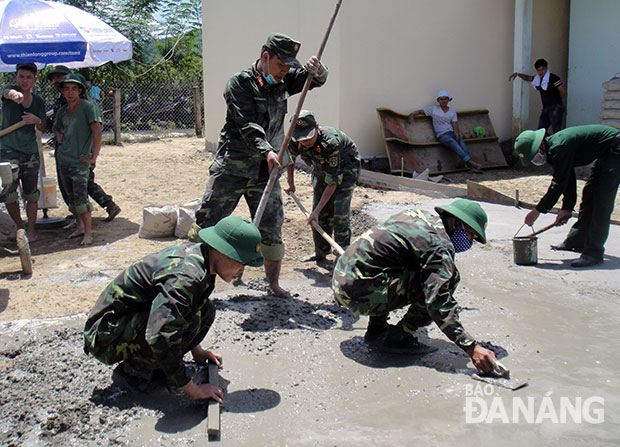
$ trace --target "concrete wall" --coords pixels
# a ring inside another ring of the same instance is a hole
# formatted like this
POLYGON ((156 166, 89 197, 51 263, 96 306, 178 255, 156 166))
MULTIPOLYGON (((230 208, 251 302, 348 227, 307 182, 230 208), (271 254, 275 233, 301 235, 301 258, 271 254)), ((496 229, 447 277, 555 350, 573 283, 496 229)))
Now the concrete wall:
POLYGON ((598 0, 594 1, 580 0, 572 0, 570 16, 570 43, 568 80, 570 89, 568 103, 567 125, 574 125, 600 123, 599 115, 601 108, 602 95, 604 91, 601 84, 620 71, 620 2, 616 0, 598 0))
MULTIPOLYGON (((313 109, 321 123, 341 128, 355 140, 363 156, 385 156, 385 151, 375 109, 383 106, 405 113, 435 102, 436 90, 447 89, 455 99, 450 105, 457 110, 488 108, 499 139, 510 139, 512 89, 506 78, 512 72, 514 0, 391 0, 383 3, 373 0, 344 0, 343 4, 322 60, 331 69, 327 85, 308 94, 304 108, 313 109)), ((254 62, 267 35, 273 31, 285 32, 303 42, 298 59, 303 61, 316 52, 334 8, 335 0, 301 0, 248 2, 243 0, 205 1, 203 6, 206 137, 208 141, 216 141, 225 117, 225 106, 222 96, 223 86, 230 75, 254 62)), ((551 11, 561 10, 565 0, 547 0, 543 6, 535 5, 534 14, 541 10, 541 17, 536 17, 533 26, 537 44, 533 44, 533 57, 543 53, 553 67, 560 67, 562 58, 554 49, 565 31, 558 32, 558 25, 545 26, 551 11)), ((535 122, 540 109, 533 106, 530 115, 535 122)), ((296 101, 290 100, 289 112, 293 113, 296 101)), ((540 99, 535 96, 531 103, 539 105, 540 99)))

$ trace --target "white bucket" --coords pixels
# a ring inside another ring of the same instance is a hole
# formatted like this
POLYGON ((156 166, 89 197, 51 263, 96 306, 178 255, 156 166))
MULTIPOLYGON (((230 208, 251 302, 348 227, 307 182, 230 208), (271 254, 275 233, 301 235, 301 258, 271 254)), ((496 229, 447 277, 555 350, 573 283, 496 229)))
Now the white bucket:
POLYGON ((49 177, 42 177, 43 190, 39 199, 38 206, 39 209, 48 208, 57 208, 57 194, 56 179, 49 177), (43 203, 43 198, 45 198, 45 206, 43 203))
POLYGON ((10 162, 0 162, 0 186, 8 186, 12 184, 13 180, 12 167, 10 162))

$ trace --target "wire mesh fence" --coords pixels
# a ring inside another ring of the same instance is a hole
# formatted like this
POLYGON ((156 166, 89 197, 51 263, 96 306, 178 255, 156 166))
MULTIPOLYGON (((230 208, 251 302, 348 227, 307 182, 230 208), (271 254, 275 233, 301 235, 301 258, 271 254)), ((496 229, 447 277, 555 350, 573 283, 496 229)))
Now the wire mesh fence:
MULTIPOLYGON (((152 135, 195 134, 204 127, 204 112, 202 82, 182 82, 173 81, 166 83, 140 83, 120 85, 95 85, 91 90, 95 99, 99 103, 105 140, 114 132, 115 120, 114 92, 118 91, 120 102, 118 109, 120 116, 120 136, 129 138, 152 135)), ((36 93, 45 100, 48 116, 52 116, 54 106, 60 94, 46 79, 39 79, 36 85, 36 93)), ((1 76, 2 88, 14 84, 14 74, 6 73, 1 76)))

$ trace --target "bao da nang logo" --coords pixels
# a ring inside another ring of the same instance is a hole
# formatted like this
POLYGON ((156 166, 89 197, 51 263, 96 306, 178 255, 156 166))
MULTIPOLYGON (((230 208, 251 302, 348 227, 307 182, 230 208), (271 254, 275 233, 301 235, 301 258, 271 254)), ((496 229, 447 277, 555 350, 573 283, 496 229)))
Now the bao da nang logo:
POLYGON ((604 398, 599 396, 578 396, 574 397, 562 396, 555 397, 550 395, 536 397, 532 396, 499 396, 491 384, 477 385, 467 385, 465 389, 465 420, 467 424, 494 423, 501 423, 505 424, 514 423, 540 424, 545 423, 562 424, 575 423, 600 424, 604 422, 604 398))

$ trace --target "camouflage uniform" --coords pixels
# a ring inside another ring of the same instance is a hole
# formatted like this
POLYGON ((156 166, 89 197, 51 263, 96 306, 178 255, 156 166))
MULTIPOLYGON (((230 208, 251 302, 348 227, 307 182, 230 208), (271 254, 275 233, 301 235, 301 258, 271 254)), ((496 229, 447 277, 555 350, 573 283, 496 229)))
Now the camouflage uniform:
POLYGON ((172 385, 182 387, 190 381, 182 361, 184 354, 199 344, 207 333, 215 317, 215 307, 207 300, 215 285, 215 276, 209 273, 209 253, 207 244, 185 242, 171 246, 157 253, 149 255, 128 267, 103 291, 88 318, 84 330, 84 350, 106 364, 111 364, 122 361, 135 361, 163 370, 172 385))
MULTIPOLYGON (((200 209, 196 213, 196 224, 202 228, 214 225, 222 218, 232 213, 243 195, 253 217, 269 178, 268 169, 265 156, 268 151, 279 149, 284 139, 283 122, 287 109, 287 97, 302 91, 308 73, 303 67, 291 68, 280 84, 272 85, 266 83, 256 64, 232 76, 225 89, 224 96, 227 106, 226 122, 220 135, 216 157, 209 170, 210 176, 200 209)), ((262 248, 265 259, 277 261, 284 257, 284 247, 281 235, 281 228, 284 218, 280 184, 276 181, 259 227, 262 237, 262 248)), ((312 79, 311 88, 324 85, 328 71, 324 70, 312 79)))
POLYGON ((458 317, 458 305, 453 296, 460 279, 454 260, 455 254, 454 248, 440 218, 419 210, 411 210, 396 214, 383 223, 375 226, 357 239, 340 257, 335 267, 332 284, 336 300, 357 315, 378 316, 409 305, 408 311, 400 322, 406 332, 413 333, 417 328, 430 324, 433 320, 445 334, 463 350, 475 343, 474 339, 465 331, 458 317))
MULTIPOLYGON (((293 162, 299 154, 305 163, 313 167, 313 209, 316 209, 327 186, 334 184, 338 185, 332 196, 319 215, 319 224, 327 234, 334 233, 334 240, 345 250, 350 244, 351 235, 349 214, 353 191, 359 176, 361 165, 361 158, 353 140, 341 131, 332 127, 320 126, 316 142, 313 147, 306 147, 300 143, 291 142, 288 147, 291 158, 293 162)), ((316 256, 326 256, 330 250, 330 244, 313 228, 313 235, 316 256)))

